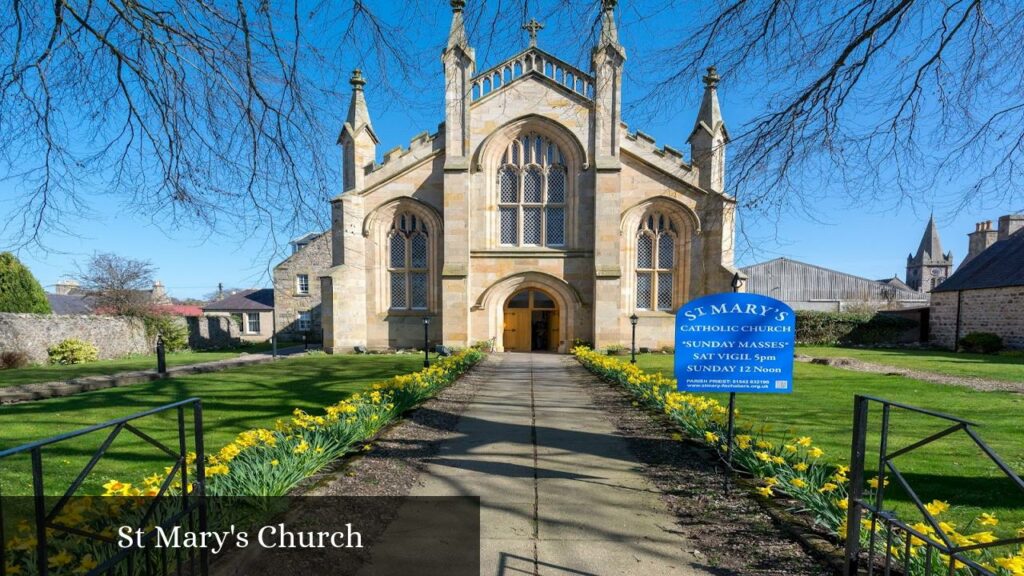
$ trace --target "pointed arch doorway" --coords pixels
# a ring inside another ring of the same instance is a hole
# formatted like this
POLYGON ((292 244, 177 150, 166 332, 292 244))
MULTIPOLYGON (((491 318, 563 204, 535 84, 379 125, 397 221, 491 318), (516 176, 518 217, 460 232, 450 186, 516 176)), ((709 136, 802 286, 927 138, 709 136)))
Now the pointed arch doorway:
POLYGON ((516 292, 509 297, 504 306, 503 344, 505 350, 522 352, 537 351, 557 351, 560 343, 559 309, 556 300, 543 290, 528 288, 516 292))

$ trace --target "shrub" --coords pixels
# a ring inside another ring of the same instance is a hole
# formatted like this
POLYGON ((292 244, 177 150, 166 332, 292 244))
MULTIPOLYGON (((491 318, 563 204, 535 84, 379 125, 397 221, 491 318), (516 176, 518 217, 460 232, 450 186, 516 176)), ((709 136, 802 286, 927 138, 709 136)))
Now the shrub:
POLYGON ((0 353, 0 369, 10 369, 23 368, 29 365, 30 361, 28 354, 19 350, 11 350, 0 353))
POLYGON ((98 350, 96 346, 91 343, 78 339, 66 339, 58 344, 47 349, 50 363, 66 365, 87 363, 98 360, 98 350))
POLYGON ((49 314, 52 310, 43 289, 37 280, 28 269, 12 254, 8 252, 0 253, 0 312, 49 314))
POLYGON ((885 314, 858 312, 830 312, 796 311, 796 341, 801 344, 820 345, 851 344, 871 345, 897 343, 905 332, 918 326, 917 322, 904 318, 885 314))
POLYGON ((166 352, 172 352, 187 349, 189 336, 187 326, 180 322, 176 317, 165 314, 154 314, 143 317, 147 338, 155 345, 157 334, 163 337, 166 352))
POLYGON ((959 342, 960 349, 966 352, 970 352, 986 354, 994 354, 1000 351, 1005 347, 1002 338, 996 334, 984 332, 972 332, 963 337, 959 342))

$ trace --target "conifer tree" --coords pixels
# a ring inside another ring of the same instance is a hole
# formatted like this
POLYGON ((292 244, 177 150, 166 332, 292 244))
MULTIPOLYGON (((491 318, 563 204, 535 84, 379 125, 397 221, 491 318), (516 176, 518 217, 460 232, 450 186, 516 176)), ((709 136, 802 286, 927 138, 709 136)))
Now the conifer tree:
POLYGON ((44 291, 39 282, 25 266, 12 254, 8 252, 0 253, 0 312, 29 313, 51 313, 51 308, 44 291))

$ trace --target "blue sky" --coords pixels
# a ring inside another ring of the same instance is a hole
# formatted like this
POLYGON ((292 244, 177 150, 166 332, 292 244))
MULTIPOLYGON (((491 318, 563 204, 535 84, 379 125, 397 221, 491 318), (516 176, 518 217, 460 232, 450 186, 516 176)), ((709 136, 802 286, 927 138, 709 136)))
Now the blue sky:
MULTIPOLYGON (((77 264, 95 252, 114 252, 128 257, 150 260, 173 297, 197 297, 213 292, 219 282, 230 288, 269 286, 269 270, 283 257, 280 248, 295 231, 260 229, 211 232, 199 226, 162 227, 99 190, 85 190, 91 199, 87 212, 64 218, 65 232, 53 231, 44 238, 45 249, 34 247, 19 249, 18 254, 48 289, 62 277, 74 275, 77 264)), ((741 212, 738 265, 784 256, 871 278, 903 276, 907 253, 915 251, 933 206, 945 250, 952 250, 957 264, 966 252, 967 236, 977 221, 992 219, 1022 207, 1005 205, 972 205, 953 213, 939 200, 955 193, 962 182, 951 182, 942 188, 911 201, 852 206, 831 182, 823 181, 814 194, 814 215, 787 212, 774 216, 741 212)), ((381 141, 379 154, 399 144, 407 146, 411 137, 424 130, 434 131, 441 119, 442 78, 438 52, 448 27, 447 3, 437 2, 440 7, 415 15, 420 24, 411 35, 412 51, 423 61, 419 75, 408 79, 407 93, 395 96, 395 85, 382 85, 378 77, 383 73, 368 50, 343 46, 336 51, 337 75, 360 65, 369 80, 366 91, 374 126, 381 141)), ((629 2, 620 9, 620 40, 628 52, 624 84, 625 122, 650 134, 660 142, 689 152, 685 141, 693 122, 700 94, 699 78, 694 78, 689 89, 670 102, 659 104, 656 115, 643 102, 653 80, 647 64, 658 55, 659 41, 675 25, 668 22, 686 15, 687 4, 675 6, 655 20, 629 2)), ((765 106, 760 78, 734 78, 725 69, 719 96, 726 121, 734 135, 765 106)), ((590 40, 575 32, 566 14, 555 14, 543 3, 534 3, 538 17, 546 20, 538 45, 584 68, 590 40)), ((497 39, 470 27, 471 41, 476 45, 479 71, 526 47, 526 35, 514 30, 497 39)), ((16 218, 11 201, 17 183, 0 183, 0 219, 16 218)), ((336 112, 323 118, 327 134, 335 134, 347 106, 347 95, 340 95, 336 112)), ((317 214, 306 215, 311 230, 328 217, 328 205, 317 214)), ((325 79, 343 85, 346 77, 325 79)), ((327 146, 325 154, 341 155, 327 146)))

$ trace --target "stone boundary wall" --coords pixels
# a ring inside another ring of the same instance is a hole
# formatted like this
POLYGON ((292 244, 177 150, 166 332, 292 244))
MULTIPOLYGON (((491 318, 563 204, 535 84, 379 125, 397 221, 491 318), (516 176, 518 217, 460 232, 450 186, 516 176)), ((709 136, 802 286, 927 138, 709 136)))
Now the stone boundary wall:
POLYGON ((92 343, 98 348, 100 359, 113 359, 135 354, 145 354, 151 352, 145 333, 145 329, 141 320, 125 317, 97 315, 56 315, 0 313, 0 352, 12 350, 26 352, 31 362, 43 364, 48 362, 47 348, 67 339, 75 338, 92 343))
MULTIPOLYGON (((1024 348, 1024 286, 988 289, 963 290, 960 317, 960 338, 974 332, 987 332, 999 335, 1008 348, 1019 349, 1024 348)), ((955 344, 958 292, 933 292, 930 318, 931 332, 931 343, 951 350, 955 344)))
POLYGON ((189 333, 189 347, 194 350, 202 350, 219 349, 238 345, 241 341, 241 335, 238 325, 229 315, 205 315, 200 317, 190 317, 186 319, 189 333))

